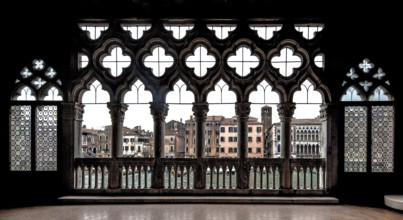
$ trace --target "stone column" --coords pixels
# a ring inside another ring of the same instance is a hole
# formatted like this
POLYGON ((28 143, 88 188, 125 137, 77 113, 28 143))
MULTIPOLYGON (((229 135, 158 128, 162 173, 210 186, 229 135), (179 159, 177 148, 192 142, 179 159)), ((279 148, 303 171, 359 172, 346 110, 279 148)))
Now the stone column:
POLYGON ((205 177, 206 173, 205 168, 203 163, 203 159, 205 151, 204 147, 205 137, 204 133, 205 127, 205 121, 209 110, 208 106, 209 107, 207 102, 202 102, 204 103, 193 103, 193 107, 192 110, 195 117, 196 125, 196 155, 197 161, 195 171, 195 177, 194 184, 196 189, 205 189, 205 177))
POLYGON ((109 112, 111 116, 112 126, 112 163, 109 172, 109 187, 113 189, 120 187, 120 175, 117 158, 123 156, 123 125, 125 113, 127 109, 128 105, 120 103, 107 103, 107 107, 109 108, 109 112))
POLYGON ((248 140, 248 118, 251 110, 250 107, 251 102, 236 102, 235 105, 235 110, 237 117, 238 136, 238 140, 237 144, 238 152, 239 164, 237 176, 237 188, 242 189, 249 189, 249 170, 246 159, 247 158, 248 140))
POLYGON ((340 114, 342 111, 337 104, 322 103, 320 111, 320 118, 322 119, 321 144, 321 157, 325 158, 326 162, 325 177, 321 180, 325 181, 324 186, 329 191, 335 190, 337 183, 338 151, 338 127, 342 125, 338 124, 344 122, 340 122, 340 114))
POLYGON ((322 103, 320 106, 320 113, 321 125, 321 129, 319 139, 320 137, 320 152, 321 158, 325 158, 327 157, 326 153, 327 155, 327 110, 328 104, 326 103, 322 103))
POLYGON ((165 119, 167 115, 169 109, 168 104, 160 102, 150 102, 150 107, 151 113, 153 117, 154 123, 154 161, 151 188, 155 188, 158 189, 163 188, 164 178, 163 168, 161 165, 161 158, 164 145, 165 123, 165 119))
POLYGON ((58 157, 59 162, 60 161, 62 169, 62 179, 63 189, 67 192, 74 188, 74 158, 78 158, 81 157, 81 151, 82 145, 81 141, 82 125, 84 109, 84 104, 75 103, 69 102, 71 103, 61 103, 61 113, 62 117, 61 128, 61 143, 62 143, 60 155, 63 155, 63 157, 58 157))
POLYGON ((81 140, 82 132, 82 126, 84 110, 85 105, 80 103, 74 103, 72 107, 75 109, 73 109, 74 113, 74 136, 78 138, 75 138, 74 141, 74 158, 78 158, 82 157, 82 138, 81 140))
POLYGON ((277 105, 280 118, 281 130, 281 135, 280 133, 281 141, 281 157, 283 160, 281 171, 281 175, 280 186, 281 189, 291 189, 292 185, 291 184, 291 179, 290 156, 290 150, 291 142, 290 138, 291 132, 291 123, 295 108, 295 103, 281 103, 277 105))

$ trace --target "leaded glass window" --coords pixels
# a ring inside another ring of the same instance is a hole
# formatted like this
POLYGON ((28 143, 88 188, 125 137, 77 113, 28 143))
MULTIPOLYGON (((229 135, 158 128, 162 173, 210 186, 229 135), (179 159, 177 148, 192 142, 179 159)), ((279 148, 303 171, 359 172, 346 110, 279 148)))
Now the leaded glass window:
POLYGON ((347 172, 366 172, 367 156, 367 108, 360 106, 346 106, 345 109, 345 119, 344 123, 345 131, 344 144, 345 142, 344 155, 345 160, 344 163, 344 170, 347 172))
POLYGON ((346 74, 345 80, 342 85, 345 92, 341 99, 345 103, 344 114, 344 172, 394 172, 394 148, 395 128, 394 124, 395 116, 395 111, 393 101, 395 97, 389 92, 390 84, 385 73, 381 68, 377 68, 370 60, 366 58, 355 67, 352 67, 346 74))
POLYGON ((59 87, 61 83, 57 76, 57 72, 51 67, 47 67, 44 61, 40 59, 34 59, 31 67, 24 67, 16 81, 16 88, 14 93, 11 98, 13 100, 10 109, 10 115, 9 119, 10 125, 10 131, 9 135, 10 143, 10 171, 30 171, 34 168, 35 171, 57 171, 58 114, 59 108, 57 102, 63 100, 63 95, 59 87))
POLYGON ((31 105, 23 105, 19 106, 11 106, 10 119, 10 171, 31 171, 31 138, 32 140, 31 131, 31 105))
POLYGON ((393 106, 372 106, 372 115, 371 119, 372 123, 372 134, 371 132, 372 140, 372 157, 371 161, 372 165, 372 172, 393 172, 394 164, 393 165, 394 145, 394 110, 393 106))

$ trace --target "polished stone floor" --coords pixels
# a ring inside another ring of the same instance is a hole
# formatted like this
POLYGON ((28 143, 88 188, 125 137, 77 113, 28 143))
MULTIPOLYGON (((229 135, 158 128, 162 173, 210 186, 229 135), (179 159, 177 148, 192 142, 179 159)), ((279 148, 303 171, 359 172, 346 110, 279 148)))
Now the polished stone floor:
POLYGON ((144 220, 239 220, 326 220, 397 220, 403 219, 403 213, 392 209, 384 208, 365 207, 339 204, 335 205, 319 205, 253 204, 109 204, 101 204, 99 205, 68 205, 38 206, 7 209, 0 209, 0 220, 109 220, 135 220, 139 219, 144 220))

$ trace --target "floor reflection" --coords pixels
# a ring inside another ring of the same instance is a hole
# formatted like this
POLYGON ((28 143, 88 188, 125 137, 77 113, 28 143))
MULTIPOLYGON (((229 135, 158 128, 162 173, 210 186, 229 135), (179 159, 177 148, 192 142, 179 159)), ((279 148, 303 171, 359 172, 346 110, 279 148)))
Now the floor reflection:
POLYGON ((338 219, 360 220, 373 219, 394 220, 403 219, 403 214, 389 209, 343 205, 292 205, 244 204, 108 204, 103 205, 67 205, 53 206, 31 207, 0 210, 0 220, 30 220, 34 219, 47 220, 140 220, 200 220, 204 219, 213 220, 300 220, 315 220, 338 219))

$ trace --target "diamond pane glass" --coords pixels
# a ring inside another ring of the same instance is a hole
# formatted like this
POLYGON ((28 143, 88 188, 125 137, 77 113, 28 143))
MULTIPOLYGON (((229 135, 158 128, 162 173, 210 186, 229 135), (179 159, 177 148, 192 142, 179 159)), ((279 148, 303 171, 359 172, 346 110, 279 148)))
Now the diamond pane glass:
POLYGON ((394 165, 393 161, 394 149, 393 150, 394 142, 394 110, 393 106, 372 106, 372 134, 372 162, 371 160, 372 168, 372 172, 393 172, 394 165))
POLYGON ((39 106, 36 110, 36 171, 57 171, 57 106, 39 106))
POLYGON ((366 172, 367 158, 367 108, 364 106, 346 106, 344 112, 345 116, 344 125, 345 129, 344 148, 344 172, 366 172))
POLYGON ((31 106, 11 106, 10 117, 10 171, 31 171, 31 106))

